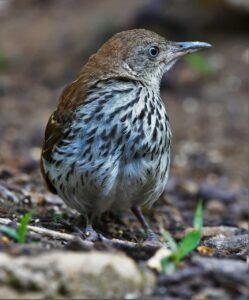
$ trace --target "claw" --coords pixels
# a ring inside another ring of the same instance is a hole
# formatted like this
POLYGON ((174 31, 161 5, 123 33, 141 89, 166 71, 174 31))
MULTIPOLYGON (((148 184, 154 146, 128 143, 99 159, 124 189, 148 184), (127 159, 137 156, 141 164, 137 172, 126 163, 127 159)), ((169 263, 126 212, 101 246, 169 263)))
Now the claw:
POLYGON ((158 242, 159 240, 159 236, 158 238, 157 234, 153 233, 155 232, 150 229, 148 229, 147 232, 147 240, 151 242, 158 242))
POLYGON ((147 241, 150 242, 159 242, 159 238, 153 231, 146 220, 141 211, 138 207, 135 206, 131 208, 132 211, 137 218, 140 223, 146 232, 147 236, 147 241))
POLYGON ((87 226, 84 232, 85 240, 94 242, 100 240, 99 234, 94 230, 91 224, 87 225, 87 226))

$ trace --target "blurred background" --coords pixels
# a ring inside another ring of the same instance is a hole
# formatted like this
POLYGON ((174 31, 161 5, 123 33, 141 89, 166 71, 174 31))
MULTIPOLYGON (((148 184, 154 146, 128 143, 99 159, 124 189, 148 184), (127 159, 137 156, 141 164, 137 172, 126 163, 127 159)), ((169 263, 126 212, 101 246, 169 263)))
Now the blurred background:
POLYGON ((0 0, 0 170, 0 177, 5 177, 9 170, 26 173, 39 174, 39 159, 45 126, 49 116, 57 104, 59 96, 65 85, 74 80, 76 76, 90 55, 96 51, 104 41, 117 32, 132 28, 145 28, 155 31, 169 39, 177 41, 198 40, 213 43, 213 49, 199 54, 189 56, 181 61, 162 79, 162 96, 165 101, 170 118, 173 133, 172 166, 171 178, 190 178, 195 182, 217 182, 234 190, 242 189, 246 186, 248 178, 248 111, 249 13, 249 0, 134 0, 130 1, 114 0, 93 0, 89 1, 79 0, 0 0))

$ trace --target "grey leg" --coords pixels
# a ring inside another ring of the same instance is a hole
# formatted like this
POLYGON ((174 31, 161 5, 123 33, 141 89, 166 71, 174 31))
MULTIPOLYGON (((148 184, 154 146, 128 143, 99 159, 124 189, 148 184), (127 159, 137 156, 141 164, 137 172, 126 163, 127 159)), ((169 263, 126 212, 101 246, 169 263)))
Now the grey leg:
POLYGON ((92 215, 89 219, 89 216, 85 215, 81 215, 77 217, 76 224, 73 224, 73 228, 75 232, 75 235, 79 236, 84 239, 93 242, 99 240, 99 236, 97 232, 93 229, 92 224, 92 215))
POLYGON ((147 235, 147 240, 150 241, 155 242, 153 241, 158 241, 158 237, 157 236, 153 231, 146 220, 142 213, 141 209, 136 206, 135 206, 131 208, 131 209, 133 213, 137 218, 140 223, 144 229, 147 235))

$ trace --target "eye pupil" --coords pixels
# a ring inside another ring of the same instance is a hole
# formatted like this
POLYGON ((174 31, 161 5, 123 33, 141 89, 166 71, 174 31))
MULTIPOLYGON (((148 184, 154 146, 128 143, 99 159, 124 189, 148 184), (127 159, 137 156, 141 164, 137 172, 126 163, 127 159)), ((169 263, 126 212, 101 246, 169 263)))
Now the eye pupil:
POLYGON ((156 57, 159 53, 159 48, 155 46, 154 46, 150 48, 149 51, 149 55, 152 57, 156 57))

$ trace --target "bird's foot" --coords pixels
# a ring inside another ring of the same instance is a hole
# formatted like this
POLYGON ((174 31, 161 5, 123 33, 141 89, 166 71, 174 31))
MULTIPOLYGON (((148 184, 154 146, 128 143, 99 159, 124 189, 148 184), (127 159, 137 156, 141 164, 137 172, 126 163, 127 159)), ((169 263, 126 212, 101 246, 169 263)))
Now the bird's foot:
POLYGON ((93 242, 99 241, 100 239, 100 237, 98 233, 93 229, 92 225, 87 225, 87 227, 85 229, 83 235, 84 233, 84 236, 85 240, 93 242))
POLYGON ((158 242, 159 240, 159 238, 157 234, 156 233, 155 234, 153 230, 149 228, 147 231, 147 241, 152 242, 158 242))
POLYGON ((145 245, 153 247, 157 246, 162 247, 163 247, 163 243, 160 241, 159 236, 155 233, 154 232, 152 229, 148 229, 147 232, 147 239, 142 243, 145 245))
POLYGON ((95 242, 100 240, 100 237, 98 233, 93 229, 92 225, 89 225, 83 230, 79 227, 76 225, 72 225, 73 232, 72 234, 76 237, 78 237, 87 241, 95 242))
POLYGON ((157 236, 151 228, 143 215, 143 214, 140 208, 136 206, 135 206, 131 208, 132 211, 137 218, 138 220, 141 224, 146 233, 147 237, 146 242, 145 240, 144 244, 156 245, 161 244, 161 243, 158 236, 157 236))

